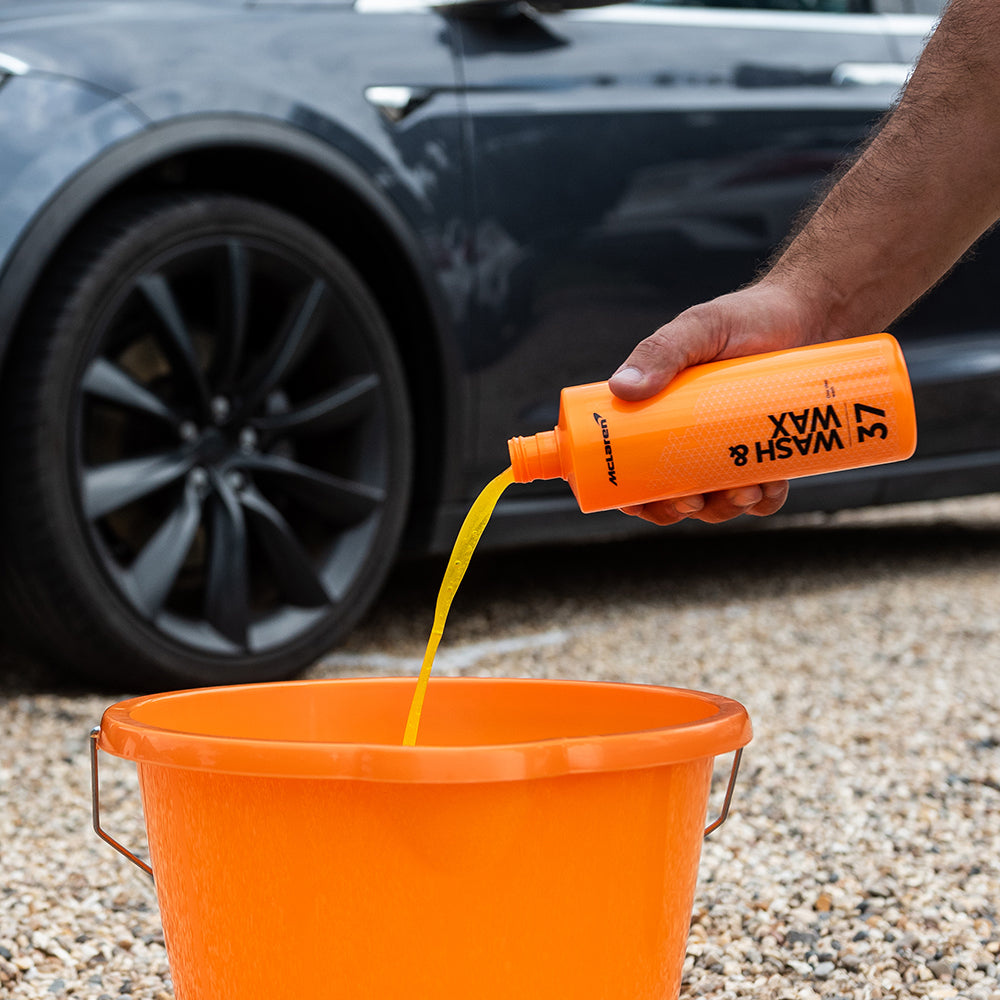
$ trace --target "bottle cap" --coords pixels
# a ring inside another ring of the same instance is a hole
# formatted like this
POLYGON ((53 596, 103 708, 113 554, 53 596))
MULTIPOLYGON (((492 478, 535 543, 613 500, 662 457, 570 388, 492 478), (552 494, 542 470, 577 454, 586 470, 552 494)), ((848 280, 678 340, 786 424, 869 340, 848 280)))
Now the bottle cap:
POLYGON ((540 479, 564 478, 559 453, 559 448, 555 430, 538 433, 528 437, 516 437, 509 439, 508 444, 512 470, 515 482, 525 483, 540 479))

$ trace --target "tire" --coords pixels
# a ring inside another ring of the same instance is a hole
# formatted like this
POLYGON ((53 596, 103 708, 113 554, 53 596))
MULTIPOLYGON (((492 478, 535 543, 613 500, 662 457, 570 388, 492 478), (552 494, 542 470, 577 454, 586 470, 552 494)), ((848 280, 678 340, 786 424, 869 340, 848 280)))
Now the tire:
POLYGON ((403 369, 385 320, 371 294, 342 254, 302 221, 266 205, 233 196, 207 195, 139 201, 117 209, 84 233, 55 266, 17 343, 5 401, 2 501, 6 599, 22 629, 62 663, 95 679, 142 689, 271 680, 293 675, 341 639, 374 600, 395 557, 410 501, 412 470, 411 418, 403 369))

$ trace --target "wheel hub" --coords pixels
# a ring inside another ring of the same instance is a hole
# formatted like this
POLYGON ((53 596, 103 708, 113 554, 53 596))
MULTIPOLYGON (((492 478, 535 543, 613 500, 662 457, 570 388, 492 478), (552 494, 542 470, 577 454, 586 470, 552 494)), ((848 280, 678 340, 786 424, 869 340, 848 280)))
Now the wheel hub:
POLYGON ((202 431, 199 435, 196 442, 196 452, 198 460, 202 465, 217 468, 228 465, 231 458, 235 457, 236 451, 235 443, 228 434, 216 428, 211 427, 202 431))

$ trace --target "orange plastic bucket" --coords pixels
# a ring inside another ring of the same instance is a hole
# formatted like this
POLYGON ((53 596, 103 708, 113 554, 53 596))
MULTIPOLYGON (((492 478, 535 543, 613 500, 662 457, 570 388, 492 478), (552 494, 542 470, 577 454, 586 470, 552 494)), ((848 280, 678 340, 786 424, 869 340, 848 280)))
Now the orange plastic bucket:
POLYGON ((151 858, 177 1000, 320 998, 327 1000, 554 1000, 662 1000, 678 994, 715 756, 739 749, 752 737, 745 708, 717 695, 650 686, 545 680, 432 678, 417 747, 399 746, 414 682, 407 678, 295 682, 195 690, 138 698, 110 707, 93 735, 95 826, 104 839, 126 853, 100 826, 97 748, 137 762, 151 858))

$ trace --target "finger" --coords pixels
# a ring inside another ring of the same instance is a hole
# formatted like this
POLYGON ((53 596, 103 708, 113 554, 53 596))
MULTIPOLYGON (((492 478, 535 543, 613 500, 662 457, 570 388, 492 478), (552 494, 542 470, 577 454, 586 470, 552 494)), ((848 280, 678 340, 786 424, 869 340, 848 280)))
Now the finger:
POLYGON ((777 482, 768 484, 747 486, 705 495, 705 506, 698 512, 689 516, 707 523, 719 523, 730 520, 743 514, 750 514, 756 516, 766 516, 775 512, 782 506, 787 496, 788 488, 787 482, 777 482))
POLYGON ((704 507, 692 517, 703 522, 713 524, 720 523, 740 516, 763 500, 763 490, 755 485, 714 493, 706 494, 704 507))
POLYGON ((745 514, 753 516, 769 516, 777 512, 783 505, 788 495, 789 485, 786 480, 743 487, 723 492, 677 498, 620 508, 623 512, 661 526, 668 526, 689 518, 709 523, 720 523, 745 514))
POLYGON ((669 526, 696 514, 704 505, 704 498, 700 496, 677 498, 620 508, 623 512, 661 526, 669 526))
POLYGON ((787 481, 774 482, 762 484, 763 498, 752 507, 747 509, 745 513, 755 516, 769 516, 780 510, 787 498, 789 490, 789 485, 787 481))

